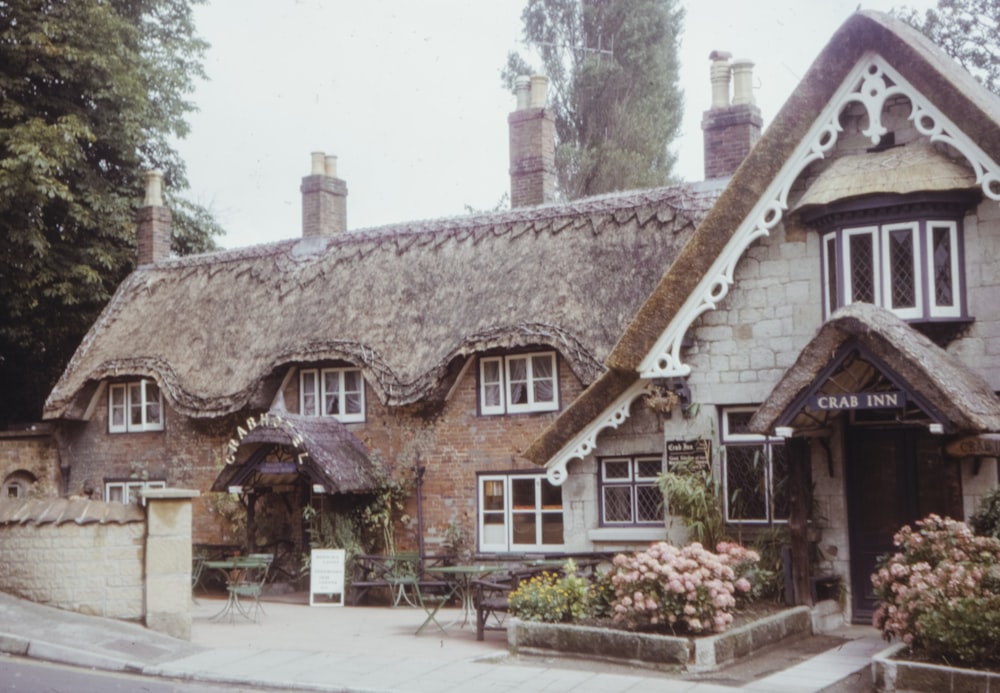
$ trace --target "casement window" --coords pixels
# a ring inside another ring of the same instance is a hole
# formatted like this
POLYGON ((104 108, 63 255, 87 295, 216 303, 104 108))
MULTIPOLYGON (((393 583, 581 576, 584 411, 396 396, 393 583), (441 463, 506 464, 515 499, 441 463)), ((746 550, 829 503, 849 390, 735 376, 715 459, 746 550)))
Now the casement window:
POLYGON ((747 431, 747 425, 755 411, 754 407, 735 407, 722 410, 722 452, 723 480, 726 520, 731 523, 770 523, 787 521, 789 513, 787 490, 788 466, 788 455, 782 439, 753 434, 747 431))
POLYGON ((300 413, 305 416, 332 416, 343 422, 365 422, 364 381, 360 369, 352 368, 325 368, 323 369, 305 369, 300 372, 300 413))
POLYGON ((561 548, 564 542, 563 525, 562 488, 549 483, 544 474, 532 474, 513 473, 509 474, 483 474, 479 476, 478 522, 479 550, 486 552, 502 552, 519 550, 549 551, 561 548))
POLYGON ((162 394, 157 384, 153 380, 143 379, 125 383, 114 383, 109 386, 108 412, 109 432, 115 433, 164 430, 164 420, 162 394))
POLYGON ((921 219, 878 224, 841 227, 824 234, 821 242, 825 317, 841 306, 857 302, 864 302, 882 306, 906 321, 924 321, 958 319, 965 317, 965 302, 961 269, 961 223, 957 220, 921 219))
POLYGON ((539 353, 515 354, 503 356, 488 356, 480 358, 480 412, 484 415, 558 410, 558 390, 556 360, 556 352, 537 352, 539 353))
POLYGON ((658 475, 662 474, 662 456, 639 456, 607 458, 600 461, 599 493, 601 505, 600 509, 601 515, 600 524, 604 526, 641 526, 662 525, 664 520, 663 496, 656 483, 658 475))
POLYGON ((36 477, 28 472, 22 470, 18 470, 10 474, 3 482, 2 493, 0 497, 9 499, 26 498, 37 481, 36 477))
POLYGON ((138 503, 140 496, 140 492, 145 488, 165 488, 167 484, 163 481, 150 481, 109 481, 105 483, 105 499, 110 502, 117 502, 125 504, 129 504, 138 503))

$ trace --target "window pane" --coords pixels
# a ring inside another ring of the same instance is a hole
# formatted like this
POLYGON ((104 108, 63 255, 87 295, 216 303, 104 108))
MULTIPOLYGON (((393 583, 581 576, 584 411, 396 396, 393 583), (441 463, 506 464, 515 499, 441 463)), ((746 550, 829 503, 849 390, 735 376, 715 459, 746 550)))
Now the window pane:
POLYGON ((633 521, 632 514, 632 500, 631 487, 627 485, 607 486, 603 487, 604 521, 612 523, 629 523, 633 521))
POLYGON ((147 381, 145 383, 146 409, 146 419, 145 423, 149 425, 162 424, 162 413, 160 391, 158 386, 155 382, 147 381))
POLYGON ((503 514, 489 513, 484 515, 483 535, 482 540, 484 544, 493 545, 507 545, 507 538, 505 534, 505 527, 503 521, 503 514))
POLYGON ((363 413, 363 380, 360 370, 347 370, 343 371, 344 391, 345 396, 343 406, 345 414, 359 414, 363 413))
POLYGON ((302 372, 300 381, 301 385, 302 415, 309 416, 315 416, 318 414, 317 405, 316 384, 317 386, 316 373, 313 371, 302 372))
POLYGON ((533 390, 534 402, 538 403, 555 401, 555 382, 553 366, 553 355, 540 355, 532 357, 531 363, 532 365, 533 390))
POLYGON ((489 511, 504 510, 504 485, 502 481, 496 480, 484 481, 483 488, 483 509, 489 511))
POLYGON ((766 498, 765 494, 766 464, 763 446, 740 446, 728 445, 726 449, 726 477, 729 518, 741 520, 766 520, 766 498))
POLYGON ((340 413, 340 371, 324 371, 323 375, 324 389, 324 414, 334 416, 340 413))
POLYGON ((873 234, 854 234, 849 236, 851 289, 850 302, 860 302, 875 303, 874 261, 873 250, 873 234))
POLYGON ((891 277, 892 308, 912 308, 916 306, 916 297, 914 267, 914 234, 910 228, 889 231, 888 239, 888 249, 891 277))
POLYGON ((636 477, 643 479, 655 479, 662 471, 662 460, 658 458, 654 459, 640 459, 636 461, 636 477))
POLYGON ((651 485, 641 485, 636 487, 636 522, 657 522, 663 520, 663 496, 658 487, 651 485))
POLYGON ((789 455, 785 445, 771 445, 771 486, 773 509, 773 519, 788 520, 790 513, 788 481, 789 469, 789 455))
POLYGON ((528 404, 527 381, 527 358, 523 357, 510 357, 508 361, 509 395, 509 400, 511 404, 528 404))
POLYGON ((123 503, 123 489, 121 484, 110 484, 106 486, 107 497, 107 501, 123 503))
POLYGON ((745 410, 741 411, 729 411, 726 413, 727 421, 727 435, 744 434, 750 433, 748 425, 754 413, 754 410, 745 410))
POLYGON ((124 386, 112 386, 110 390, 110 399, 111 403, 110 410, 110 426, 113 428, 124 428, 126 424, 126 390, 124 386))
POLYGON ((559 545, 563 543, 563 519, 561 513, 544 513, 542 517, 542 544, 547 545, 559 545))
POLYGON ((526 478, 513 478, 511 481, 512 505, 514 509, 535 509, 535 477, 528 477, 526 478))
POLYGON ((934 281, 933 288, 936 306, 955 306, 953 290, 954 282, 952 271, 952 253, 950 228, 938 226, 932 229, 932 245, 934 281))
POLYGON ((603 462, 604 479, 609 480, 630 480, 631 476, 631 464, 629 460, 608 460, 603 462))
POLYGON ((128 384, 130 419, 130 425, 141 427, 143 420, 142 385, 141 382, 128 384))
POLYGON ((540 478, 539 483, 541 494, 541 507, 547 510, 558 509, 562 509, 562 503, 561 494, 562 488, 551 484, 544 478, 540 478))
POLYGON ((527 513, 516 512, 512 514, 512 544, 536 544, 537 540, 536 536, 537 518, 535 512, 527 513))

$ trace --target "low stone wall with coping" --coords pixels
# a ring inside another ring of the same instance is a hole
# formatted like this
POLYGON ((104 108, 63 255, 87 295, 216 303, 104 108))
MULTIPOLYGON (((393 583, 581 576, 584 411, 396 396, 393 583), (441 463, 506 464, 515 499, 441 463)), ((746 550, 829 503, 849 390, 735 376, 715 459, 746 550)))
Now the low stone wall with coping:
POLYGON ((549 654, 553 652, 628 664, 661 670, 711 671, 792 635, 812 634, 812 618, 810 608, 803 606, 782 611, 720 634, 691 638, 632 632, 608 628, 528 622, 512 619, 507 629, 509 650, 514 654, 549 654))
POLYGON ((144 507, 79 499, 0 499, 0 591, 40 604, 95 616, 142 622, 155 631, 190 640, 191 620, 191 500, 198 492, 172 489, 149 490, 144 507))

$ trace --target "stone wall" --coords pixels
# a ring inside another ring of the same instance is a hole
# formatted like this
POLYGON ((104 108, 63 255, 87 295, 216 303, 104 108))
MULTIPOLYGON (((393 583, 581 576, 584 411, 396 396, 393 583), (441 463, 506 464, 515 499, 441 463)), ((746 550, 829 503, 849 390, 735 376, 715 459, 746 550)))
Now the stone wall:
POLYGON ((189 640, 191 628, 191 500, 198 492, 174 489, 161 489, 149 492, 145 507, 78 499, 0 499, 0 590, 33 602, 88 615, 143 622, 151 629, 189 640))
POLYGON ((60 494, 60 459, 51 424, 37 424, 23 430, 0 431, 0 483, 4 484, 4 497, 9 497, 6 487, 8 483, 15 482, 26 497, 54 497, 60 494))

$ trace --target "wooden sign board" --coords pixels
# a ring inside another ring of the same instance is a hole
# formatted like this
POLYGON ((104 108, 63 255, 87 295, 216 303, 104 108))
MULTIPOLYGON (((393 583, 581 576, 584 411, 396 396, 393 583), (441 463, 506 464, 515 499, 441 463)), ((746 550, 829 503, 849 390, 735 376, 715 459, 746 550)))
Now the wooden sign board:
POLYGON ((344 606, 346 551, 342 549, 312 549, 310 563, 310 606, 344 606))
POLYGON ((709 439, 697 439, 693 440, 666 440, 666 461, 668 470, 678 463, 692 463, 702 466, 709 466, 711 446, 709 439))
POLYGON ((809 404, 812 409, 825 411, 848 410, 881 409, 894 409, 903 408, 906 403, 905 393, 898 391, 891 392, 866 392, 835 394, 822 394, 814 395, 809 398, 809 404))
POLYGON ((945 446, 946 454, 956 457, 1000 457, 1000 434, 985 433, 953 440, 945 446))

